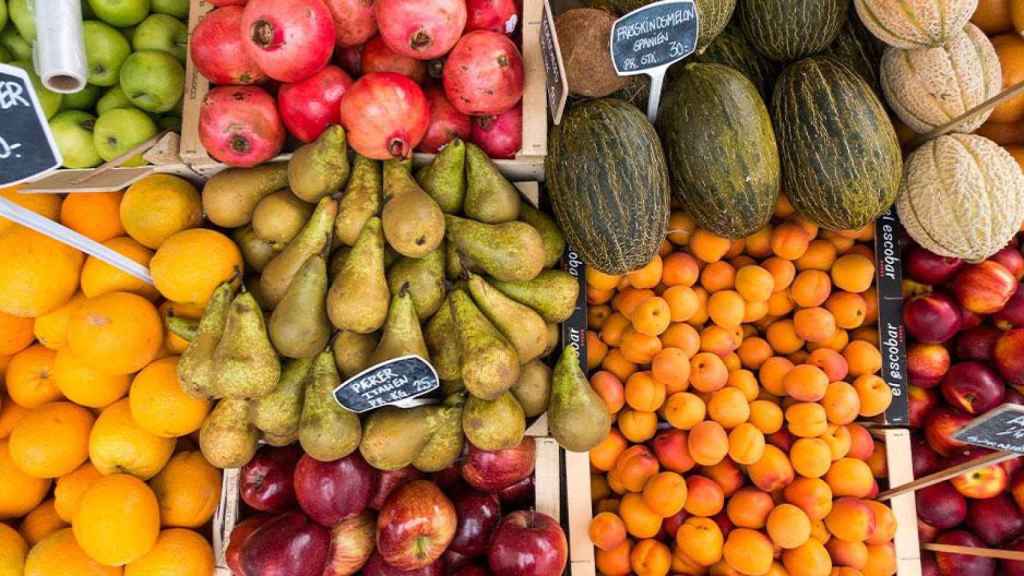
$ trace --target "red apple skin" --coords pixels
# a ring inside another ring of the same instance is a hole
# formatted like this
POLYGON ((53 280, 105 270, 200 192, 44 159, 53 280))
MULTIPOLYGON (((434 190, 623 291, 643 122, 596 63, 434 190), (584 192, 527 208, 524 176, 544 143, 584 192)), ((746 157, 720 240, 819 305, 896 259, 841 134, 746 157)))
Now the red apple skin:
POLYGON ((501 519, 501 505, 497 495, 471 491, 462 494, 454 500, 454 504, 458 522, 455 535, 448 549, 468 557, 477 557, 486 553, 493 533, 501 519))
POLYGON ((441 490, 447 494, 453 494, 465 489, 468 487, 462 476, 461 466, 454 465, 439 471, 431 474, 430 478, 441 490))
POLYGON ((1006 471, 1008 478, 1013 479, 1019 470, 1024 469, 1024 459, 1018 456, 1016 458, 1000 463, 1000 466, 1006 471))
POLYGON ((449 574, 453 571, 473 563, 474 559, 458 553, 450 549, 445 551, 442 557, 442 560, 449 574))
POLYGON ((367 562, 375 549, 375 542, 376 520, 373 514, 367 510, 358 515, 344 520, 331 529, 331 540, 327 562, 322 576, 350 576, 357 573, 367 562))
POLYGON ((1000 328, 1008 329, 1012 327, 1019 327, 1024 326, 1024 286, 1018 285, 1017 289, 1003 308, 993 316, 996 323, 1000 328))
POLYGON ((241 553, 247 539, 252 533, 268 521, 274 517, 268 514, 261 514, 248 518, 236 525, 231 531, 225 553, 226 564, 234 576, 247 576, 241 564, 241 553))
POLYGON ((428 566, 440 558, 454 538, 458 522, 454 505, 433 482, 425 480, 414 480, 395 489, 387 499, 378 517, 377 528, 377 548, 384 560, 389 564, 402 570, 413 570, 428 566))
POLYGON ((1010 493, 1019 507, 1024 511, 1024 472, 1017 472, 1012 478, 1010 485, 1010 493))
POLYGON ((484 492, 497 492, 533 474, 536 456, 535 441, 533 437, 525 436, 519 445, 509 449, 490 451, 481 450, 470 444, 468 453, 462 468, 462 476, 469 485, 484 492))
POLYGON ((942 456, 951 456, 957 449, 964 448, 966 444, 955 439, 951 436, 972 420, 971 416, 944 406, 941 406, 933 410, 925 426, 925 436, 929 445, 942 456))
POLYGON ((999 263, 1010 271, 1018 281, 1024 278, 1024 256, 1016 246, 1011 242, 1010 244, 989 258, 989 259, 999 263))
MULTIPOLYGON (((1024 561, 1001 560, 1000 562, 1001 572, 999 572, 1005 576, 1024 576, 1024 561)), ((1015 541, 1004 547, 1004 549, 1019 551, 1024 551, 1024 538, 1015 541)))
POLYGON ((990 361, 993 357, 996 343, 1004 332, 991 326, 983 325, 962 331, 957 335, 954 352, 958 359, 964 360, 990 361))
POLYGON ((992 498, 1006 490, 1009 484, 1009 479, 1005 469, 998 465, 993 465, 972 470, 951 480, 953 487, 965 497, 973 499, 983 499, 992 498))
MULTIPOLYGON (((937 553, 937 560, 940 576, 995 576, 996 560, 983 557, 944 553, 937 553)), ((976 547, 985 547, 984 543, 977 537, 963 530, 957 530, 943 534, 937 539, 937 543, 943 544, 976 547)))
POLYGON ((959 306, 952 298, 945 294, 935 292, 915 297, 904 305, 903 314, 903 320, 909 334, 918 341, 930 343, 942 343, 953 337, 962 326, 962 318, 959 306))
POLYGON ((332 527, 347 518, 357 515, 367 508, 378 481, 378 472, 369 465, 357 451, 344 458, 329 462, 320 462, 307 455, 303 456, 296 467, 294 480, 297 499, 302 510, 315 521, 327 527, 332 527))
POLYGON ((263 524, 246 539, 241 555, 242 566, 248 576, 321 576, 327 559, 330 542, 330 535, 327 529, 298 512, 289 512, 279 515, 263 524))
POLYGON ((965 520, 967 515, 967 499, 948 482, 944 482, 920 489, 915 494, 919 519, 939 530, 945 530, 955 527, 965 520))
POLYGON ((468 564, 451 573, 451 576, 490 576, 490 573, 482 567, 476 564, 468 564))
POLYGON ((371 556, 368 562, 363 566, 362 576, 443 576, 445 573, 445 565, 443 560, 439 559, 433 563, 425 567, 412 570, 402 570, 386 563, 378 552, 374 552, 371 556))
POLYGON ((937 563, 933 554, 927 553, 922 555, 921 564, 921 576, 940 576, 937 563))
POLYGON ((913 428, 919 428, 923 425, 928 414, 938 403, 938 399, 934 391, 913 385, 908 388, 909 426, 913 428))
POLYGON ((961 308, 961 323, 960 330, 967 330, 981 325, 985 317, 968 310, 961 308))
POLYGON ((530 508, 534 502, 535 490, 535 476, 531 475, 515 483, 500 490, 497 495, 502 504, 506 509, 525 508, 530 508))
POLYGON ((1024 516, 1014 501, 1005 492, 988 499, 973 500, 969 503, 967 519, 967 527, 990 546, 998 546, 1021 535, 1024 530, 1024 516))
POLYGON ((921 342, 912 344, 907 351, 907 367, 910 384, 923 388, 930 388, 935 386, 939 383, 949 370, 951 363, 949 352, 943 344, 926 343, 921 342))
POLYGON ((941 382, 941 392, 947 403, 973 415, 982 414, 997 406, 1003 401, 1005 394, 1005 384, 987 364, 975 361, 970 361, 954 364, 941 382))
POLYGON ((938 529, 925 522, 918 518, 917 520, 918 534, 920 542, 924 543, 933 542, 939 533, 938 529))
POLYGON ((953 282, 952 288, 960 305, 964 308, 978 314, 993 314, 1004 307, 1018 287, 1018 281, 1009 270, 997 262, 989 260, 980 263, 969 265, 959 272, 953 282))
POLYGON ((997 369, 1010 385, 1017 387, 1024 386, 1024 328, 1015 328, 1004 333, 997 341, 994 349, 993 356, 997 369))
POLYGON ((296 444, 284 447, 263 446, 259 449, 252 460, 241 468, 239 478, 239 492, 242 500, 253 509, 266 512, 281 512, 294 506, 296 501, 293 480, 295 467, 302 454, 301 450, 296 444))
POLYGON ((952 279, 959 270, 964 266, 964 262, 957 258, 949 258, 934 254, 916 245, 908 249, 904 257, 904 270, 908 277, 916 282, 928 285, 936 285, 943 284, 952 279))
POLYGON ((380 471, 379 478, 374 494, 369 503, 369 507, 376 510, 380 510, 383 506, 387 498, 394 489, 412 480, 423 478, 423 473, 411 466, 392 471, 380 471))
POLYGON ((558 576, 562 574, 568 559, 568 544, 561 526, 551 517, 539 512, 518 511, 505 516, 495 533, 488 556, 488 563, 493 576, 558 576))
POLYGON ((936 471, 942 467, 944 462, 943 458, 928 445, 924 438, 915 436, 912 440, 912 460, 914 475, 916 479, 936 471))

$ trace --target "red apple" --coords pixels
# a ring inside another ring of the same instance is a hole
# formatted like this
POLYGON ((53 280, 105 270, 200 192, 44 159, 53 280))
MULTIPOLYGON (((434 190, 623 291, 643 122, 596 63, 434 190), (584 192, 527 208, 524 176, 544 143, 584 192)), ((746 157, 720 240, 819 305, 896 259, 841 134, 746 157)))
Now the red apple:
POLYGON ((225 551, 225 556, 226 564, 234 576, 247 576, 241 564, 241 553, 246 541, 251 534, 274 516, 265 514, 262 514, 250 517, 235 525, 230 534, 227 547, 225 551))
POLYGON ((278 107, 282 120, 289 132, 303 142, 310 142, 316 139, 330 124, 340 124, 340 102, 343 95, 353 83, 349 75, 338 66, 328 65, 308 78, 298 82, 282 85, 278 92, 278 107))
POLYGON ((964 330, 957 335, 955 349, 956 356, 961 360, 972 360, 989 361, 993 356, 996 343, 1003 332, 993 327, 985 325, 964 330))
POLYGON ((1006 472, 1008 477, 1012 479, 1018 471, 1024 468, 1024 460, 1019 456, 1010 460, 1000 463, 1000 465, 1006 472))
POLYGON ((1010 487, 1010 491, 1015 501, 1020 508, 1024 509, 1024 473, 1018 472, 1013 477, 1010 487))
POLYGON ((907 351, 907 367, 909 379, 912 385, 924 388, 930 388, 936 386, 946 374, 950 367, 951 362, 948 350, 941 344, 919 342, 910 346, 907 351))
POLYGON ((922 554, 921 563, 921 576, 940 576, 940 575, 937 563, 933 554, 924 553, 926 554, 922 554))
POLYGON ((953 299, 946 294, 938 293, 930 293, 913 298, 903 306, 903 321, 908 331, 913 337, 922 342, 937 343, 945 342, 954 336, 961 326, 961 315, 959 307, 953 299))
POLYGON ((1012 241, 1010 244, 989 258, 989 259, 997 262, 1006 268, 1020 281, 1024 276, 1024 256, 1012 241))
POLYGON ((423 474, 418 470, 410 465, 393 471, 380 471, 379 478, 373 496, 370 501, 369 507, 379 511, 382 508, 387 498, 394 489, 409 481, 422 478, 423 474))
POLYGON ((458 496, 454 502, 458 523, 455 535, 449 546, 450 550, 469 557, 477 557, 487 552, 491 537, 501 518, 501 506, 497 495, 471 491, 458 496))
POLYGON ((990 546, 996 547, 1019 536, 1024 530, 1024 516, 1014 501, 1007 494, 1001 493, 991 498, 971 501, 968 508, 967 525, 974 534, 978 536, 990 546))
POLYGON ((568 559, 568 544, 561 526, 551 517, 539 512, 518 511, 505 516, 494 535, 493 541, 488 555, 488 562, 493 576, 558 576, 562 574, 568 559))
POLYGON ((303 456, 296 467, 294 480, 297 499, 302 510, 314 520, 325 526, 332 527, 347 518, 357 515, 367 508, 377 484, 378 472, 369 465, 357 451, 344 458, 329 462, 321 462, 307 455, 303 456))
POLYGON ((904 269, 909 278, 917 282, 928 285, 939 285, 948 281, 963 267, 964 263, 961 259, 940 256, 932 253, 916 245, 908 249, 904 258, 904 269))
POLYGON ((933 410, 925 426, 925 436, 929 445, 937 452, 944 456, 950 456, 957 449, 967 445, 955 439, 951 436, 972 420, 972 416, 941 406, 933 410))
MULTIPOLYGON (((1000 564, 1003 576, 1024 576, 1024 561, 1001 560, 1000 564)), ((1024 538, 1015 541, 1004 547, 1006 549, 1016 551, 1024 551, 1024 538)))
POLYGON ((1001 375, 1012 385, 1016 387, 1024 386, 1024 328, 1015 328, 1004 333, 997 341, 993 353, 995 364, 1001 375))
POLYGON ((1018 285, 1017 289, 1003 308, 994 314, 994 319, 998 326, 1002 328, 1019 327, 1024 326, 1024 287, 1018 285))
POLYGON ((451 573, 451 576, 490 576, 489 572, 477 564, 468 564, 451 573))
POLYGON ((462 476, 461 467, 458 465, 453 465, 440 471, 431 474, 430 479, 444 492, 448 494, 453 494, 465 489, 468 487, 462 476))
POLYGON ((367 510, 360 514, 343 520, 331 530, 331 540, 328 557, 323 576, 350 576, 357 573, 367 562, 375 548, 375 540, 376 522, 372 513, 367 510))
POLYGON ((915 494, 918 516, 923 521, 939 530, 945 530, 955 527, 965 520, 967 513, 967 502, 964 496, 957 491, 948 481, 919 489, 915 494))
POLYGON ((989 260, 976 264, 969 265, 959 272, 953 282, 952 289, 962 307, 978 314, 993 314, 1004 307, 1018 286, 1018 281, 1009 270, 997 262, 989 260))
POLYGON ((364 567, 363 566, 362 576, 443 576, 445 573, 445 565, 443 560, 439 559, 427 566, 421 568, 410 570, 402 570, 386 563, 380 553, 374 552, 364 567))
POLYGON ((241 563, 246 574, 250 576, 322 576, 327 559, 330 542, 330 534, 327 529, 298 512, 289 512, 277 516, 263 524, 246 539, 241 554, 241 563))
POLYGON ((428 566, 440 558, 455 536, 458 521, 453 503, 431 482, 426 480, 414 480, 399 487, 391 493, 380 512, 377 524, 377 540, 378 550, 388 564, 403 570, 412 570, 428 566))
POLYGON ((502 504, 506 509, 525 508, 532 508, 534 503, 535 495, 535 477, 531 475, 519 481, 498 491, 497 495, 502 504))
POLYGON ((472 487, 485 492, 496 492, 519 481, 533 473, 536 455, 534 438, 526 435, 518 446, 509 449, 490 451, 478 449, 470 443, 469 450, 462 468, 462 476, 472 487))
POLYGON ((250 462, 241 468, 239 478, 239 490, 241 498, 247 505, 259 511, 272 512, 281 512, 295 505, 295 492, 293 483, 294 469, 303 452, 295 445, 278 448, 269 446, 261 447, 250 462))
POLYGON ((450 549, 443 554, 442 559, 444 565, 449 574, 450 574, 454 571, 473 563, 474 559, 458 553, 450 549))
POLYGON ((908 393, 909 425, 913 428, 918 428, 924 425, 925 420, 930 410, 938 404, 938 399, 935 393, 931 390, 912 385, 908 389, 908 393))
POLYGON ((939 533, 939 529, 934 527, 918 518, 917 523, 919 540, 924 543, 933 542, 939 533))
POLYGON ((967 330, 981 325, 985 317, 968 310, 962 308, 960 309, 961 315, 961 321, 960 330, 967 330))
POLYGON ((1005 384, 988 365, 975 361, 969 361, 954 364, 941 382, 941 392, 947 403, 973 415, 979 415, 997 406, 1002 402, 1005 392, 1005 384))
POLYGON ((912 446, 912 462, 914 475, 915 479, 939 470, 943 466, 944 458, 932 449, 923 438, 914 438, 912 446))
MULTIPOLYGON (((937 561, 939 572, 942 576, 995 576, 995 560, 990 558, 946 553, 937 553, 937 561)), ((942 544, 975 547, 985 547, 983 542, 977 537, 963 530, 957 530, 943 534, 937 539, 937 543, 942 544)))
POLYGON ((1009 479, 1005 469, 998 465, 991 465, 972 470, 951 480, 953 487, 965 497, 975 499, 983 499, 992 498, 1004 491, 1009 486, 1009 479))

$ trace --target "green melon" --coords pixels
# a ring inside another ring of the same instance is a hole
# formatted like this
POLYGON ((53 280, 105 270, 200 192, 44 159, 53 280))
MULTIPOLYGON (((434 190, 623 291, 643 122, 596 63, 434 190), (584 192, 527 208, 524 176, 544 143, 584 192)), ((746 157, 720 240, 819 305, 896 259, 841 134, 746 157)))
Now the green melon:
POLYGON ((876 93, 880 93, 879 68, 885 45, 869 32, 860 21, 854 10, 849 10, 849 16, 846 23, 835 40, 826 53, 840 60, 852 68, 873 87, 876 93))
POLYGON ((673 197, 681 202, 698 225, 719 235, 734 239, 743 238, 764 227, 771 218, 780 190, 780 162, 774 133, 768 111, 755 85, 737 70, 718 64, 688 63, 672 82, 663 99, 657 124, 668 162, 673 197))
POLYGON ((773 60, 781 62, 789 62, 824 51, 836 38, 847 19, 849 0, 744 0, 738 11, 739 22, 745 34, 752 44, 760 53, 773 60))
POLYGON ((581 102, 567 112, 560 125, 550 129, 545 167, 548 190, 556 216, 570 244, 588 264, 608 274, 622 274, 645 266, 656 254, 666 232, 669 210, 670 190, 666 162, 656 131, 641 111, 633 105, 620 100, 605 98, 581 102))
POLYGON ((891 206, 899 189, 902 164, 900 148, 895 131, 881 102, 866 82, 848 66, 829 56, 818 56, 802 60, 787 67, 776 81, 771 110, 779 146, 783 175, 783 188, 796 209, 819 225, 832 230, 857 229, 866 225, 891 206))
MULTIPOLYGON (((696 0, 699 23, 698 51, 709 45, 722 31, 731 20, 738 0, 696 0)), ((657 0, 584 0, 584 4, 597 8, 601 8, 621 14, 627 13, 652 3, 657 0)))
MULTIPOLYGON (((698 62, 721 64, 735 69, 744 74, 758 89, 764 99, 770 98, 775 79, 781 70, 779 65, 758 53, 743 34, 738 26, 729 26, 706 48, 704 52, 695 56, 694 60, 698 62)), ((684 69, 688 59, 669 68, 669 78, 673 79, 684 69)))

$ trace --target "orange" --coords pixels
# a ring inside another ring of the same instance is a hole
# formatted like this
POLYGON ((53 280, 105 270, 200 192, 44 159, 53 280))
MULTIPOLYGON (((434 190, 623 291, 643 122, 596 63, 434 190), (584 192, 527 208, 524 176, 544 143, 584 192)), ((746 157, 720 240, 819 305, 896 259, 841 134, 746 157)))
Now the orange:
POLYGON ((67 347, 57 352, 53 369, 53 378, 57 387, 66 398, 80 405, 96 408, 102 408, 120 399, 127 393, 131 380, 130 375, 111 375, 95 370, 77 358, 67 347))
POLYGON ((153 174, 131 185, 124 194, 119 211, 121 220, 127 233, 144 246, 155 249, 174 234, 188 228, 198 227, 202 219, 202 208, 199 192, 187 181, 177 176, 166 174, 153 174))
POLYGON ((32 477, 21 471, 15 464, 10 455, 8 440, 0 441, 0 478, 3 478, 3 489, 0 493, 0 520, 22 517, 35 508, 41 503, 48 492, 51 485, 50 479, 32 477))
POLYGON ((186 435, 199 429, 210 409, 209 400, 195 398, 185 393, 178 380, 177 367, 179 357, 175 356, 155 361, 136 375, 131 385, 129 396, 129 403, 134 421, 141 427, 153 434, 164 437, 176 437, 186 435))
POLYGON ((58 350, 66 346, 68 326, 72 313, 85 299, 85 295, 78 291, 69 301, 56 309, 35 319, 34 328, 35 338, 43 345, 53 350, 58 350))
POLYGON ((835 286, 843 290, 854 293, 863 293, 871 286, 875 275, 875 266, 871 259, 861 254, 847 254, 838 258, 831 269, 831 278, 835 286))
POLYGON ((119 211, 123 193, 119 191, 113 192, 87 193, 70 193, 65 198, 60 210, 60 220, 62 224, 98 242, 103 242, 124 234, 124 229, 121 223, 119 211))
MULTIPOLYGON (((60 214, 62 201, 59 196, 52 194, 22 194, 16 186, 14 187, 0 188, 0 196, 20 206, 51 220, 56 220, 60 214)), ((5 218, 0 218, 0 234, 14 228, 21 228, 21 226, 5 218)))
POLYGON ((27 515, 22 521, 19 531, 29 545, 34 545, 57 530, 67 527, 67 523, 57 515, 54 506, 54 501, 52 498, 43 502, 27 515))
POLYGON ((127 374, 139 371, 155 358, 162 345, 163 329, 159 314, 151 302, 135 294, 120 292, 115 292, 88 299, 73 313, 69 327, 68 340, 71 351, 90 366, 109 374, 127 374))
POLYGON ((765 575, 771 568, 774 556, 774 550, 771 540, 761 532, 746 528, 737 528, 730 531, 723 548, 723 556, 728 565, 742 574, 751 575, 765 575))
POLYGON ((66 522, 70 522, 78 508, 82 496, 92 484, 102 476, 92 463, 86 462, 74 471, 58 479, 54 491, 55 510, 59 517, 66 522))
POLYGON ((18 422, 9 438, 10 455, 15 464, 22 472, 38 478, 55 478, 71 472, 88 459, 88 438, 94 419, 87 409, 68 402, 54 402, 36 408, 18 422))
POLYGON ((213 230, 196 228, 180 232, 167 239, 159 248, 150 263, 152 276, 156 287, 165 298, 177 302, 204 305, 220 283, 242 276, 243 262, 239 248, 226 236, 213 230))
POLYGON ((33 330, 34 326, 33 319, 14 316, 0 311, 0 355, 12 355, 24 349, 30 345, 34 338, 33 330))
POLYGON ((49 576, 57 574, 99 576, 122 576, 122 569, 118 567, 105 566, 90 558, 79 545, 71 528, 64 528, 49 535, 31 549, 25 561, 25 576, 49 576))
POLYGON ((0 394, 0 440, 7 438, 10 434, 14 427, 23 417, 29 413, 29 409, 21 406, 13 401, 6 395, 0 394))
POLYGON ((8 393, 13 401, 26 408, 34 408, 46 403, 59 399, 61 394, 53 379, 53 372, 55 352, 37 344, 29 347, 12 357, 8 366, 5 378, 8 393))
POLYGON ((20 317, 37 317, 55 309, 67 302, 78 288, 79 274, 84 258, 81 252, 63 243, 28 229, 19 226, 7 230, 0 235, 0 311, 20 317))
MULTIPOLYGON (((90 298, 117 291, 133 292, 153 301, 160 295, 153 286, 90 255, 86 260, 82 269, 81 282, 81 288, 83 293, 90 298)), ((123 236, 103 242, 104 246, 144 266, 148 265, 154 253, 129 237, 123 236)))
POLYGON ((125 566, 124 576, 186 576, 212 574, 214 570, 214 556, 212 548, 205 538, 194 531, 178 528, 161 531, 154 547, 147 554, 125 566))
POLYGON ((710 566, 716 563, 721 559, 724 538, 720 528, 716 522, 710 518, 692 517, 686 519, 676 534, 676 543, 678 547, 687 557, 701 566, 710 566))
POLYGON ((127 474, 114 474, 96 481, 82 496, 79 508, 72 521, 72 526, 75 538, 87 555, 103 565, 120 566, 137 560, 149 552, 157 541, 160 528, 159 506, 153 491, 141 480, 127 474))
POLYGON ((158 437, 140 427, 131 416, 128 399, 123 399, 103 409, 93 427, 89 440, 89 457, 98 470, 105 475, 116 473, 129 473, 144 479, 152 478, 161 470, 170 458, 175 446, 174 439, 158 437))
POLYGON ((22 576, 24 573, 24 563, 28 548, 27 544, 21 535, 7 524, 0 523, 0 574, 7 576, 22 576))

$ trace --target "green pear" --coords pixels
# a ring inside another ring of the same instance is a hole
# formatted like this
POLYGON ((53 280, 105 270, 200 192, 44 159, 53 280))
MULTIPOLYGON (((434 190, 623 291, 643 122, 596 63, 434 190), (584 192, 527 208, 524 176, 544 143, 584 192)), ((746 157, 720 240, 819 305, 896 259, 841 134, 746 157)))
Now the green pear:
POLYGON ((512 299, 535 310, 549 323, 561 323, 568 319, 575 309, 579 293, 579 281, 563 270, 545 270, 534 279, 525 281, 504 281, 496 279, 492 281, 492 285, 512 299))
POLYGON ((359 448, 361 454, 371 466, 378 470, 393 471, 410 465, 427 445, 438 424, 431 415, 437 408, 432 406, 422 406, 406 409, 393 406, 384 406, 372 412, 367 418, 359 448))
POLYGON ((526 423, 524 411, 510 392, 506 391, 493 400, 487 400, 472 396, 468 398, 462 416, 462 426, 467 440, 480 450, 493 451, 513 448, 521 442, 525 434, 526 423))
POLYGON ((380 162, 356 154, 344 196, 340 200, 338 213, 335 223, 335 237, 338 242, 347 246, 354 245, 365 224, 371 217, 379 215, 381 208, 382 180, 380 162))
POLYGON ((269 339, 262 310, 253 296, 247 292, 243 292, 232 301, 221 339, 213 353, 214 388, 219 396, 231 398, 258 398, 275 390, 280 377, 281 369, 279 358, 269 339))
POLYGON ((525 364, 542 355, 547 345, 547 327, 543 318, 534 310, 511 299, 492 286, 481 276, 471 273, 467 285, 474 300, 478 307, 515 348, 521 364, 525 364))
POLYGON ((401 287, 407 285, 420 320, 424 321, 433 316, 442 305, 445 295, 445 276, 444 272, 445 260, 443 246, 420 258, 400 257, 396 263, 388 269, 388 279, 389 287, 392 293, 397 293, 401 287))
POLYGON ((357 415, 341 407, 335 399, 334 390, 341 384, 331 350, 326 350, 316 357, 312 370, 303 405, 299 429, 299 441, 304 451, 312 457, 321 461, 333 461, 349 455, 359 446, 362 433, 361 423, 357 415))
POLYGON ((513 395, 522 407, 527 418, 537 417, 547 410, 550 397, 552 373, 550 367, 538 360, 534 360, 522 366, 520 378, 511 389, 513 395))
POLYGON ((301 266, 313 255, 324 253, 330 245, 333 223, 337 210, 337 202, 328 196, 319 201, 310 219, 299 233, 290 241, 286 247, 265 266, 262 272, 260 284, 264 296, 270 306, 275 307, 281 300, 301 266))
POLYGON ((294 152, 288 164, 288 174, 289 186, 293 194, 304 201, 313 203, 325 196, 337 193, 349 177, 349 168, 345 131, 340 125, 331 125, 313 142, 303 145, 294 152))
POLYGON ((350 331, 339 331, 335 339, 332 348, 337 367, 343 377, 347 379, 363 371, 371 365, 370 358, 377 346, 378 339, 375 334, 361 334, 350 331))
POLYGON ((264 164, 251 168, 229 168, 212 176, 203 188, 202 199, 204 213, 213 224, 225 228, 236 228, 248 224, 258 203, 267 196, 288 186, 288 170, 286 162, 264 164))
POLYGON ((467 145, 459 138, 455 138, 448 143, 436 156, 429 167, 417 173, 417 180, 425 191, 435 200, 443 212, 453 214, 462 211, 464 198, 466 193, 466 177, 465 173, 466 149, 467 145))
POLYGON ((164 317, 164 323, 167 330, 171 333, 190 343, 197 337, 199 325, 200 321, 192 319, 170 315, 164 317))
POLYGON ((339 329, 366 334, 376 331, 383 325, 387 317, 390 295, 385 274, 384 255, 384 240, 380 218, 372 217, 366 224, 340 271, 334 278, 327 296, 328 315, 333 325, 339 329))
POLYGON ((198 398, 209 398, 215 395, 215 375, 218 368, 213 361, 214 353, 223 334, 236 289, 234 283, 227 282, 220 285, 214 292, 204 311, 195 336, 181 356, 177 365, 177 373, 181 387, 189 395, 198 398))
POLYGON ((238 246, 241 252, 247 268, 260 272, 279 252, 272 243, 266 241, 259 237, 251 225, 235 229, 232 233, 232 238, 238 246))
POLYGON ((255 454, 259 436, 256 428, 249 421, 250 406, 246 399, 225 398, 217 403, 204 422, 199 433, 199 445, 204 458, 212 465, 221 469, 241 467, 248 463, 255 454))
POLYGON ((267 443, 268 445, 276 447, 283 447, 291 445, 298 441, 298 430, 296 429, 293 433, 282 435, 276 435, 264 432, 262 436, 263 441, 267 443))
POLYGON ((520 208, 519 219, 532 226, 540 233, 544 247, 545 258, 544 267, 549 268, 553 267, 559 262, 565 251, 566 243, 564 236, 555 220, 549 215, 523 201, 520 208))
POLYGON ((533 279, 543 270, 545 257, 543 241, 539 233, 530 225, 517 221, 498 224, 488 224, 468 219, 446 215, 446 228, 449 242, 454 243, 458 254, 495 278, 508 281, 521 281, 533 279))
POLYGON ((444 406, 434 410, 432 416, 436 423, 434 431, 426 445, 419 452, 411 464, 418 470, 429 473, 443 470, 449 467, 461 456, 464 446, 464 435, 462 427, 462 417, 465 400, 465 394, 455 394, 446 399, 444 406))
POLYGON ((297 436, 305 392, 314 362, 314 358, 304 358, 289 361, 283 369, 280 381, 276 389, 269 394, 254 401, 251 410, 251 422, 265 434, 275 437, 297 436))
POLYGON ((519 379, 520 364, 514 347, 476 306, 470 296, 463 290, 459 289, 450 293, 449 301, 460 348, 461 365, 460 374, 466 389, 474 396, 493 401, 506 391, 519 379))
POLYGON ((311 358, 322 352, 327 345, 332 332, 326 311, 326 295, 328 287, 326 264, 320 255, 314 255, 307 260, 299 270, 280 303, 275 307, 269 321, 269 332, 272 342, 279 354, 290 358, 311 358))
POLYGON ((369 359, 371 365, 375 365, 391 359, 409 355, 416 355, 429 362, 429 354, 421 330, 420 321, 416 313, 415 306, 407 285, 403 285, 393 297, 380 341, 369 359))
POLYGON ((431 361, 441 380, 446 381, 457 380, 461 378, 461 350, 458 339, 455 335, 455 325, 452 315, 449 294, 441 307, 428 323, 424 334, 431 361))
POLYGON ((565 346, 553 374, 550 400, 547 413, 549 432, 567 451, 586 452, 604 440, 610 432, 611 418, 604 403, 589 383, 581 367, 578 351, 572 346, 565 346))
POLYGON ((445 265, 445 276, 448 280, 455 281, 464 278, 467 272, 466 264, 470 264, 469 268, 473 271, 479 271, 478 267, 472 266, 470 261, 459 254, 455 243, 448 241, 444 243, 445 265))
POLYGON ((313 205, 303 201, 287 190, 281 190, 263 198, 259 202, 253 212, 251 225, 258 237, 265 241, 273 244, 279 249, 283 249, 301 230, 309 220, 314 209, 313 205))
POLYGON ((401 255, 416 258, 424 256, 438 247, 445 235, 445 226, 444 215, 436 201, 423 191, 411 175, 411 161, 388 160, 384 162, 383 175, 383 208, 381 218, 385 237, 390 245, 401 255))
POLYGON ((496 166, 482 149, 471 143, 466 145, 466 164, 467 186, 463 210, 467 217, 484 223, 495 224, 517 220, 519 214, 521 201, 519 192, 500 172, 496 166))

